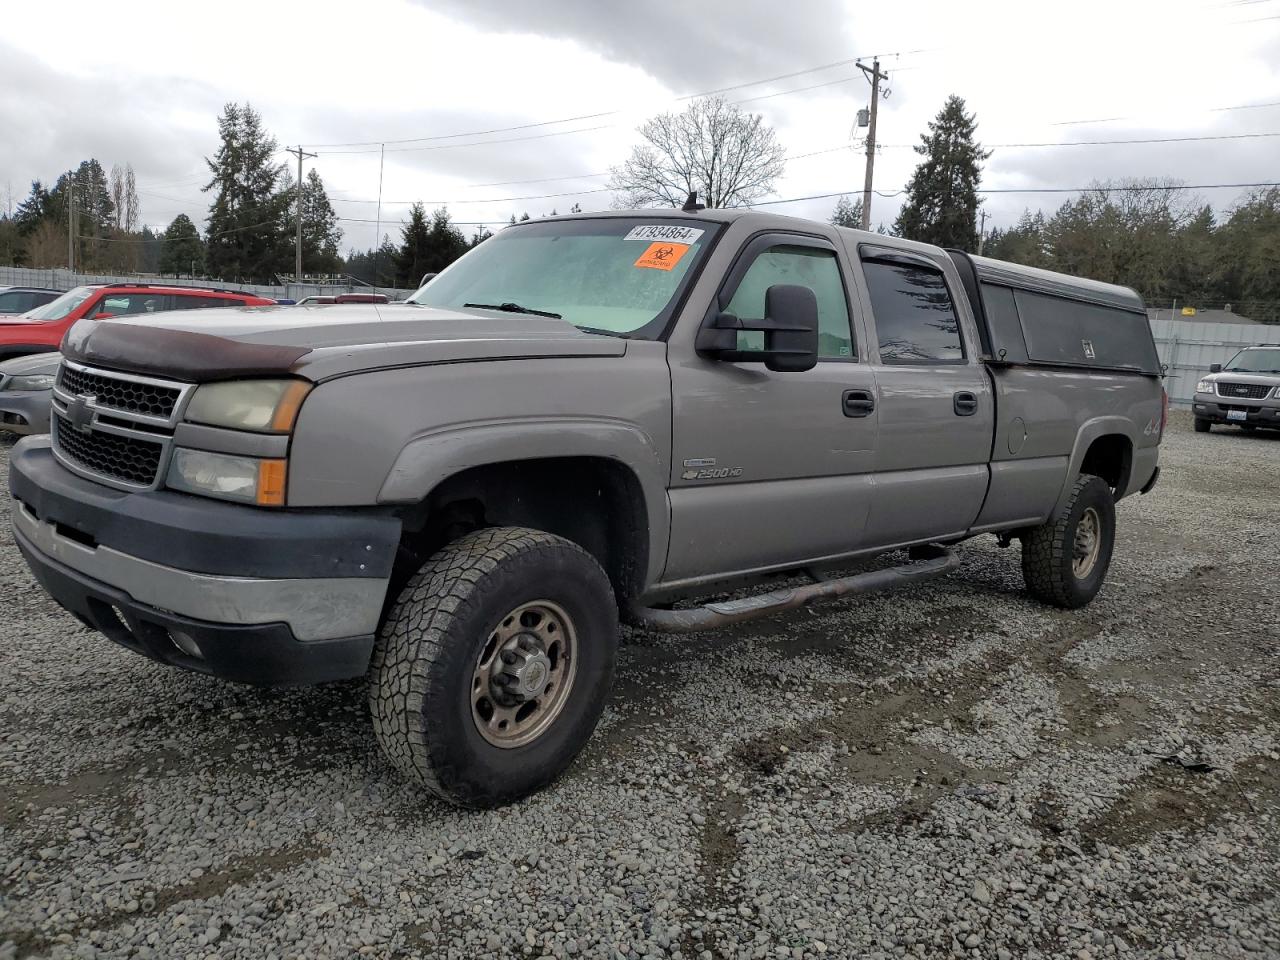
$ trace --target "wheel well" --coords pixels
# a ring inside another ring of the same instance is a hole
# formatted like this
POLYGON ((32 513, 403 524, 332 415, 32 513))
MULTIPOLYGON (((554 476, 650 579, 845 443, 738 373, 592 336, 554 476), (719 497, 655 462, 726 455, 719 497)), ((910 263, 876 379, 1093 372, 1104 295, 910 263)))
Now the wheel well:
POLYGON ((1120 434, 1111 434, 1096 438, 1090 445, 1082 462, 1080 472, 1100 477, 1110 486, 1118 497, 1123 494, 1128 485, 1132 462, 1132 444, 1128 438, 1120 434))
POLYGON ((569 457, 504 462, 467 469, 442 481, 420 504, 405 512, 400 562, 405 580, 434 551, 476 528, 498 526, 525 526, 571 539, 592 554, 607 574, 621 606, 642 591, 647 570, 649 537, 645 498, 638 479, 627 466, 607 458, 569 457))

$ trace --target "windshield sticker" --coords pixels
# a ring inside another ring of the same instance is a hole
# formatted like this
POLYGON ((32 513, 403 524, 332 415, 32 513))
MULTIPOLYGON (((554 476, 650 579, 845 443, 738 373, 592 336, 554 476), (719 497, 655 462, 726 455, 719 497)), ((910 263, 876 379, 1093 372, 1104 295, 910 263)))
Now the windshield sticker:
POLYGON ((697 242, 705 231, 701 229, 675 225, 644 225, 634 227, 624 238, 625 240, 668 241, 680 244, 691 244, 697 242))
POLYGON ((672 270, 689 249, 689 244, 664 242, 659 241, 651 244, 633 265, 638 268, 656 269, 666 271, 672 270))

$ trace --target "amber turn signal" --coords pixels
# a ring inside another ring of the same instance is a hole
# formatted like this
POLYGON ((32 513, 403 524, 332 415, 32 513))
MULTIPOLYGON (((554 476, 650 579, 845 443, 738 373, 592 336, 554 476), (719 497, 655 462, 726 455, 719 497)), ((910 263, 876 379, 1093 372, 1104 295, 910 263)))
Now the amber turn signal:
POLYGON ((272 459, 259 461, 256 503, 261 506, 283 506, 285 502, 287 471, 287 461, 282 459, 272 459))

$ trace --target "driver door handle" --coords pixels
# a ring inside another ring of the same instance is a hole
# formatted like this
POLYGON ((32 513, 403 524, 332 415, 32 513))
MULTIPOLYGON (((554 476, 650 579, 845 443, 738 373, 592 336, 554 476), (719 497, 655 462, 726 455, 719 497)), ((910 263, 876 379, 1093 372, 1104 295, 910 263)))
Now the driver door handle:
POLYGON ((857 389, 845 390, 842 396, 842 407, 844 416, 854 418, 864 418, 870 416, 875 408, 875 398, 871 391, 857 389))
POLYGON ((954 394, 953 401, 953 405, 954 413, 959 416, 972 416, 978 411, 978 399, 974 393, 967 391, 961 391, 954 394))

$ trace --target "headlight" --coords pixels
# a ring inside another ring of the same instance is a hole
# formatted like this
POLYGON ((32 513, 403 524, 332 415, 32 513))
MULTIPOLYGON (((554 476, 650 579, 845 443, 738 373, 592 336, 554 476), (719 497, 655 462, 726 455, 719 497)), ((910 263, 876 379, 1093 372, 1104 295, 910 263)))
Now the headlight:
POLYGON ((1215 385, 1215 381, 1203 379, 1197 383, 1196 390, 1197 393, 1205 393, 1212 394, 1216 393, 1215 385))
POLYGON ((1280 387, 1277 387, 1273 394, 1276 399, 1280 399, 1280 387))
POLYGON ((169 488, 207 496, 263 506, 283 506, 285 501, 286 461, 279 459, 261 459, 175 447, 165 483, 169 488))
POLYGON ((5 385, 4 389, 12 391, 36 391, 51 390, 55 381, 55 374, 38 374, 25 376, 13 376, 5 385))
POLYGON ((246 380, 205 384, 197 388, 186 411, 185 420, 207 425, 259 432, 287 433, 291 430, 302 402, 312 385, 302 380, 285 379, 281 380, 246 380))

